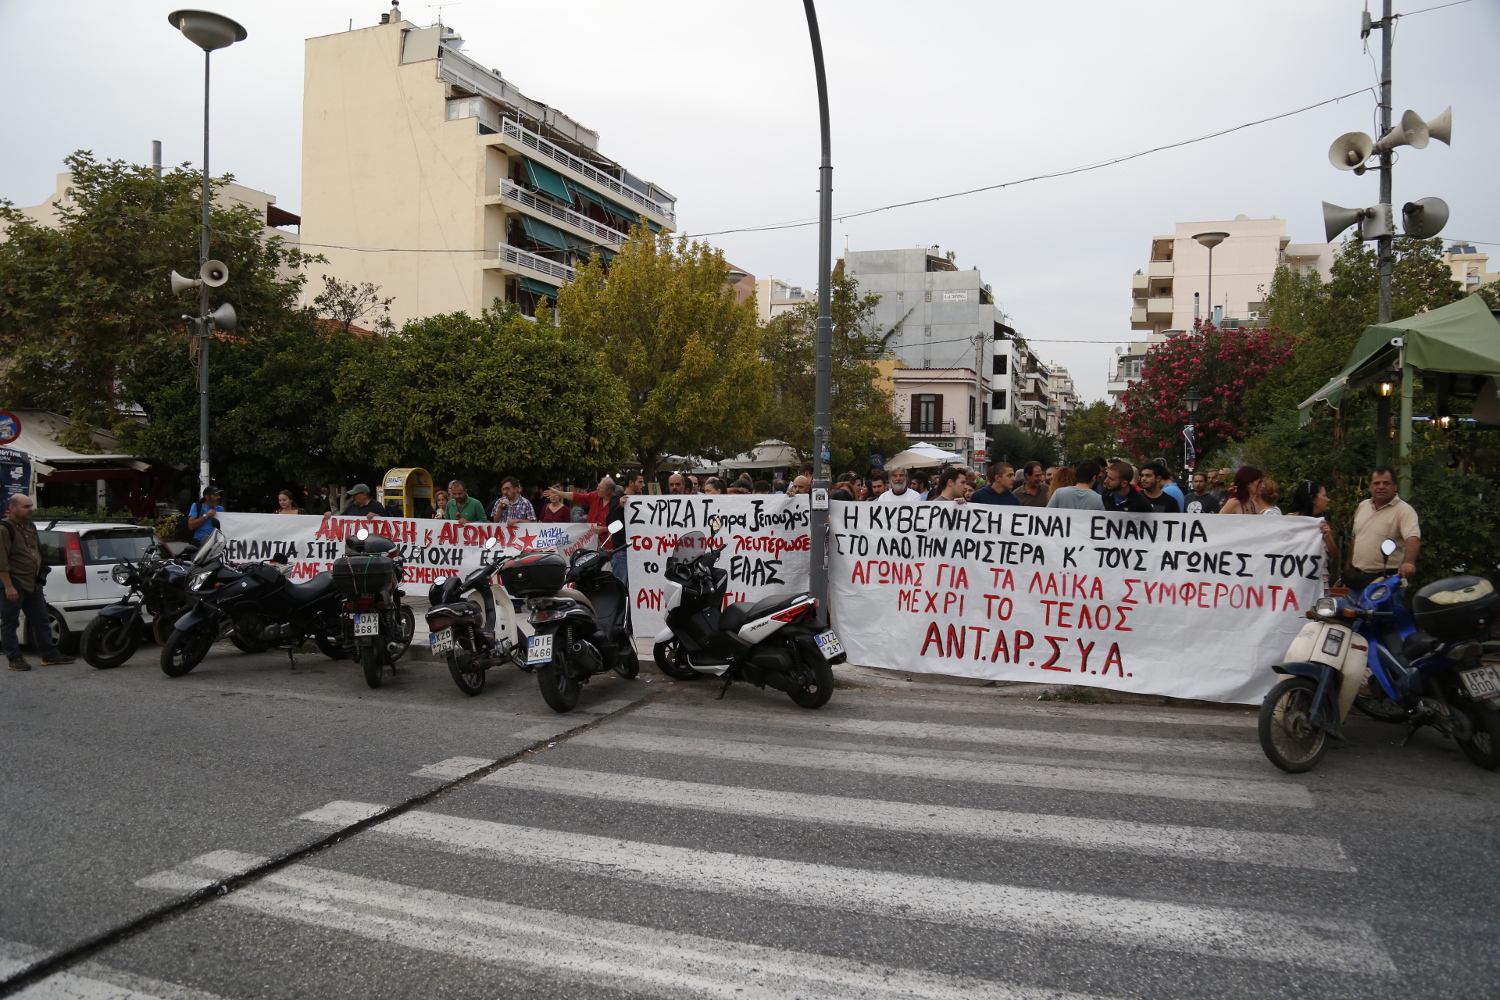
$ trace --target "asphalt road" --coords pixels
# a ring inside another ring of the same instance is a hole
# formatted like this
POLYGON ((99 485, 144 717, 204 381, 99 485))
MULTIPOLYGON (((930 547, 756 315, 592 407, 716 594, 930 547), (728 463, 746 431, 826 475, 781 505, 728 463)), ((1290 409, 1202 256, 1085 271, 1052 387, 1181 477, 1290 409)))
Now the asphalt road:
POLYGON ((129 932, 19 995, 80 998, 429 997, 1039 998, 1043 997, 1420 998, 1495 996, 1500 975, 1500 776, 1478 770, 1430 730, 1398 748, 1399 730, 1360 719, 1317 773, 1286 777, 1260 755, 1251 711, 1038 703, 979 689, 842 688, 822 711, 803 711, 778 692, 669 682, 647 665, 638 680, 598 677, 573 715, 551 714, 528 674, 498 667, 480 697, 464 698, 439 662, 406 661, 395 679, 370 691, 352 664, 218 648, 194 673, 173 681, 159 673, 154 646, 113 672, 78 665, 1 675, 0 977, 127 927, 129 932))

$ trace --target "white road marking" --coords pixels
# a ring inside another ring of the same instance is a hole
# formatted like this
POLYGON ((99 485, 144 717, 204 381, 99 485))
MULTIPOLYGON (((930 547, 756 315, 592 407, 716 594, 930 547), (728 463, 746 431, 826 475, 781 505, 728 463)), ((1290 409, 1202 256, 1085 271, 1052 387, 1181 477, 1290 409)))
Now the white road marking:
MULTIPOLYGON (((1138 947, 1283 964, 1308 965, 1366 974, 1394 974, 1395 967, 1369 923, 1199 904, 1181 904, 805 863, 533 828, 413 810, 370 828, 378 834, 428 843, 446 850, 635 881, 677 890, 720 893, 895 918, 912 919, 1016 933, 1084 939, 1121 947, 1138 947)), ((376 807, 368 803, 332 802, 299 818, 340 826, 376 807)))
POLYGON ((645 707, 631 719, 644 723, 660 719, 708 725, 723 724, 824 733, 850 734, 893 739, 1013 746, 1042 749, 1177 757, 1251 759, 1261 756, 1259 747, 1252 742, 1237 743, 1138 736, 1101 735, 992 726, 971 726, 895 720, 844 719, 822 715, 792 715, 721 713, 717 715, 688 707, 658 704, 645 707))
MULTIPOLYGON (((84 962, 22 990, 13 996, 27 1000, 221 1000, 213 994, 129 973, 93 962, 84 962)), ((0 976, 10 976, 38 960, 47 957, 48 952, 17 943, 0 941, 0 976)))
POLYGON ((663 753, 706 759, 732 760, 774 766, 789 766, 949 781, 1040 787, 1078 791, 1311 809, 1314 800, 1306 787, 1283 780, 1244 779, 997 762, 944 758, 926 758, 850 750, 833 750, 725 740, 673 736, 614 729, 597 729, 574 737, 569 744, 620 750, 663 753))
MULTIPOLYGON (((1136 707, 1070 705, 1065 703, 994 699, 983 702, 920 698, 903 700, 903 705, 932 712, 1015 716, 1029 718, 1058 718, 1117 721, 1134 723, 1255 729, 1258 724, 1256 710, 1238 705, 1229 710, 1199 709, 1172 709, 1144 705, 1136 707)), ((845 708, 866 709, 894 707, 891 697, 855 692, 841 692, 835 704, 845 708)))
POLYGON ((495 763, 497 759, 456 756, 423 767, 410 774, 414 777, 448 780, 459 778, 495 763))
POLYGON ((1061 1000, 1090 1000, 1083 995, 865 963, 818 954, 808 954, 592 918, 586 918, 374 880, 298 864, 224 897, 225 904, 267 915, 358 935, 369 939, 475 961, 524 967, 575 982, 683 1000, 706 997, 721 1000, 1061 1000))
POLYGON ((517 764, 483 777, 478 783, 522 790, 717 813, 991 840, 1049 844, 1075 849, 1342 872, 1357 871, 1336 839, 1331 838, 967 808, 810 794, 672 780, 534 764, 517 764))

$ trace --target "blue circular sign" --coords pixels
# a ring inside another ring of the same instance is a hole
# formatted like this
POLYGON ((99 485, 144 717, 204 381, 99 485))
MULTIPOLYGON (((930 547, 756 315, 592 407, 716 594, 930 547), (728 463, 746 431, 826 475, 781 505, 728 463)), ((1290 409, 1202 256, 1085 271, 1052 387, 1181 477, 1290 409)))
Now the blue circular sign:
POLYGON ((15 415, 7 411, 0 411, 0 445, 8 444, 14 441, 20 436, 22 428, 20 419, 15 415))

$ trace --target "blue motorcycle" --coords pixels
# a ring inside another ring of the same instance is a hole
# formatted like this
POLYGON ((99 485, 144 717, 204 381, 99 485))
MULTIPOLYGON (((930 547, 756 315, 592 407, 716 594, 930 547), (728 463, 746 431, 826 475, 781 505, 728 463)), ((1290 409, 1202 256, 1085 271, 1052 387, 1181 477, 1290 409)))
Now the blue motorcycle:
POLYGON ((1421 726, 1431 726, 1455 741, 1463 753, 1478 766, 1494 771, 1500 764, 1500 671, 1481 661, 1483 639, 1500 612, 1500 596, 1488 580, 1472 576, 1449 577, 1417 591, 1410 610, 1402 603, 1405 581, 1390 575, 1346 596, 1320 598, 1307 613, 1309 620, 1289 648, 1284 661, 1271 668, 1286 677, 1267 694, 1259 714, 1259 743, 1273 764, 1292 774, 1314 769, 1326 753, 1329 737, 1343 739, 1341 724, 1353 705, 1379 720, 1405 723, 1404 745, 1421 726), (1368 672, 1369 689, 1360 691, 1368 672))

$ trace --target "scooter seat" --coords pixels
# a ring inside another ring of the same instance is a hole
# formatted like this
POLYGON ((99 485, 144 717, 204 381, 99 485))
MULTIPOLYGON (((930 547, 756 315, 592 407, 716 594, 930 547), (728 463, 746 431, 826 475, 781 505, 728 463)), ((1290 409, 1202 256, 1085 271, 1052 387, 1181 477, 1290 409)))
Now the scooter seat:
POLYGON ((301 583, 289 581, 286 585, 286 593, 293 603, 299 605, 304 605, 312 603, 324 597, 333 590, 334 584, 332 573, 324 572, 316 575, 310 580, 301 583))
POLYGON ((579 591, 568 587, 564 587, 556 593, 558 597, 571 599, 579 603, 588 609, 591 614, 595 613, 595 609, 593 603, 586 595, 579 591))
POLYGON ((756 602, 736 602, 723 612, 720 618, 720 629, 736 632, 748 622, 761 618, 795 604, 796 595, 773 595, 756 602))
POLYGON ((1414 661, 1432 652, 1442 644, 1440 640, 1422 632, 1414 632, 1404 639, 1401 646, 1402 657, 1409 663, 1414 661))

